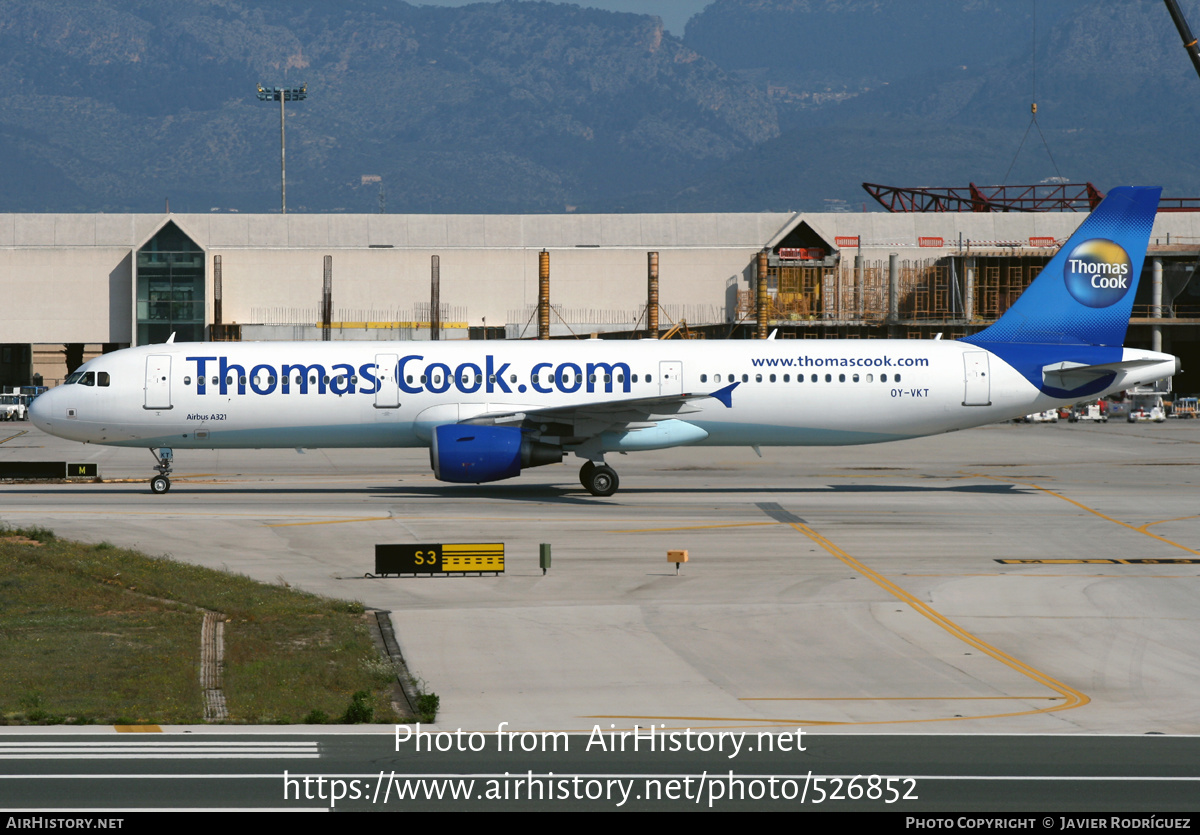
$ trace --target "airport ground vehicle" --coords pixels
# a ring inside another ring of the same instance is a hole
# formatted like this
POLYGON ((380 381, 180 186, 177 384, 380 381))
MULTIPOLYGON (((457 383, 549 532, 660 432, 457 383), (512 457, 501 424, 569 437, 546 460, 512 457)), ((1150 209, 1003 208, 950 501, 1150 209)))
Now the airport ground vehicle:
POLYGON ((1171 417, 1183 419, 1195 419, 1200 412, 1200 398, 1192 397, 1176 397, 1173 403, 1171 417))
POLYGON ((1127 421, 1131 423, 1152 421, 1160 423, 1166 421, 1166 414, 1162 398, 1156 395, 1152 396, 1137 395, 1130 398, 1127 421))
POLYGON ((4 394, 0 396, 0 420, 8 421, 17 420, 25 420, 27 417, 27 407, 26 402, 21 395, 15 394, 4 394))
POLYGON ((1023 422, 1028 423, 1057 423, 1059 419, 1059 411, 1056 409, 1051 409, 1040 412, 1032 413, 1027 415, 1023 418, 1023 422))
POLYGON ((1072 408, 1068 420, 1073 423, 1078 422, 1107 422, 1108 416, 1102 401, 1088 401, 1090 402, 1075 404, 1072 408))

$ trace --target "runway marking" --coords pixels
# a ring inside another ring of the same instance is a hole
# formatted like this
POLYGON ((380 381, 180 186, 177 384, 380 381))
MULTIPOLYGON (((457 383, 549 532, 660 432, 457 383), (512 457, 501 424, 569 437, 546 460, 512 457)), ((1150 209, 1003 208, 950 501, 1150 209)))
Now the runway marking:
POLYGON ((6 442, 27 434, 28 434, 28 430, 21 430, 11 435, 1 440, 0 439, 0 444, 6 443, 6 442))
POLYGON ((294 526, 321 525, 338 524, 358 522, 381 521, 390 521, 393 517, 372 517, 318 521, 284 523, 266 524, 265 527, 272 528, 294 526))
POLYGON ((1115 524, 1144 535, 1192 554, 1200 556, 1200 551, 1190 548, 1186 546, 1145 530, 1149 525, 1138 527, 1109 516, 1060 493, 1031 482, 1024 482, 978 473, 978 477, 1005 482, 1021 484, 1055 497, 1067 502, 1085 511, 1115 524))
POLYGON ((53 759, 89 760, 94 759, 275 759, 281 758, 306 759, 320 758, 317 741, 276 741, 268 742, 246 741, 162 741, 128 742, 115 740, 110 742, 46 742, 0 742, 0 760, 53 759))
POLYGON ((143 725, 115 725, 114 730, 118 733, 162 733, 161 727, 156 724, 145 724, 143 725))
POLYGON ((1195 574, 1172 575, 1150 574, 1143 574, 1079 573, 1068 574, 1050 573, 1008 573, 1004 572, 994 573, 906 573, 900 575, 906 577, 934 578, 955 577, 988 577, 1023 579, 1068 578, 1088 577, 1128 579, 1136 577, 1138 579, 1195 579, 1195 574))
MULTIPOLYGON (((884 775, 923 782, 932 780, 978 782, 1146 782, 1154 783, 1200 782, 1200 777, 1186 776, 1126 774, 1075 775, 1069 774, 904 774, 898 775, 884 775)), ((283 774, 157 774, 0 774, 0 780, 279 780, 283 774)), ((463 774, 459 771, 417 771, 402 773, 390 774, 394 780, 442 780, 466 776, 481 780, 528 780, 528 775, 500 771, 463 774)), ((571 771, 570 775, 582 780, 627 779, 633 778, 650 780, 698 778, 697 773, 677 773, 665 774, 660 771, 610 771, 599 773, 575 773, 571 771)), ((340 773, 322 775, 327 779, 354 780, 377 780, 380 773, 356 773, 345 771, 340 773)), ((776 780, 803 780, 811 774, 773 774, 776 780)), ((827 779, 850 780, 863 775, 848 774, 822 774, 827 779)), ((289 806, 281 811, 326 812, 331 810, 289 806)), ((533 770, 532 777, 561 777, 562 772, 538 773, 533 770)), ((139 811, 162 812, 158 806, 119 811, 139 811)), ((757 775, 734 775, 733 780, 753 780, 757 775)), ((232 811, 244 812, 257 810, 231 806, 232 811)), ((198 806, 196 811, 213 811, 210 807, 198 806)))

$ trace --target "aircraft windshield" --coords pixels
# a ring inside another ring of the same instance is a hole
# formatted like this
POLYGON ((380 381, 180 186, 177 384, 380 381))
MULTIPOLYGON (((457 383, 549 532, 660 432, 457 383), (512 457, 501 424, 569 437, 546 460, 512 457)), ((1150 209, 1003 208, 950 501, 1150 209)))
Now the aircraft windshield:
POLYGON ((105 387, 110 385, 110 376, 108 372, 77 371, 70 375, 65 379, 63 384, 80 384, 89 386, 93 386, 97 385, 105 387))

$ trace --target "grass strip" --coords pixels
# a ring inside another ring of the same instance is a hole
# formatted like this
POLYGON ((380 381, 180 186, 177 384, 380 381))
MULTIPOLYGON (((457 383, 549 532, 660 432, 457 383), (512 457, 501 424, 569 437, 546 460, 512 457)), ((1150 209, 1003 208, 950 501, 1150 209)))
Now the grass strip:
POLYGON ((281 724, 302 722, 399 721, 391 705, 392 666, 373 645, 361 603, 334 600, 220 571, 190 565, 102 543, 91 545, 60 539, 44 528, 0 528, 0 720, 8 724, 195 724, 204 721, 199 676, 202 609, 225 614, 223 686, 231 723, 281 724))

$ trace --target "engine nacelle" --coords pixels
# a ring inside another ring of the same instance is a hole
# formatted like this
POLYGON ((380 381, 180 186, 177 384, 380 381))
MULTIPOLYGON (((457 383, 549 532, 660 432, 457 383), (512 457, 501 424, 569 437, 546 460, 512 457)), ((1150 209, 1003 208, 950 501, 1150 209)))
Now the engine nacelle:
POLYGON ((430 457, 434 475, 439 480, 456 483, 480 483, 501 480, 518 476, 522 468, 561 462, 564 453, 559 447, 531 440, 519 428, 461 424, 444 424, 433 429, 430 457))

